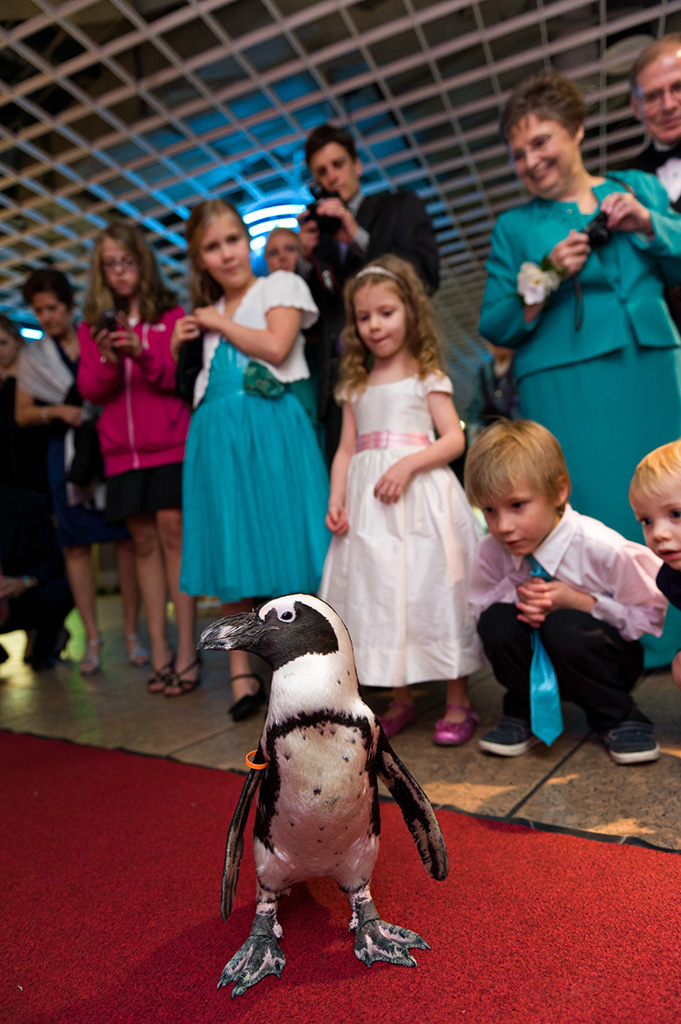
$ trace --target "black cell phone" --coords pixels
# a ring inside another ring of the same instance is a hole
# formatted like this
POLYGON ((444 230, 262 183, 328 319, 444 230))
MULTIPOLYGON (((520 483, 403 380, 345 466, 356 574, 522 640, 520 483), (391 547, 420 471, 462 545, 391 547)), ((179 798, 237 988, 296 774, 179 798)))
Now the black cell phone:
POLYGON ((95 333, 98 333, 103 330, 113 331, 119 328, 116 312, 106 309, 101 312, 95 328, 95 333))

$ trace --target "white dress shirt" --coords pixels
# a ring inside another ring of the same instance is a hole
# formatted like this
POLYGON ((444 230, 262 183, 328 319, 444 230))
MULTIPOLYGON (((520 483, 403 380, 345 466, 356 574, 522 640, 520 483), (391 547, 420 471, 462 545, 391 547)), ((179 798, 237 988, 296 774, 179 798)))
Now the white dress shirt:
MULTIPOLYGON (((590 614, 614 627, 625 640, 635 640, 645 633, 661 636, 668 601, 656 587, 656 576, 663 561, 643 545, 630 541, 597 520, 578 513, 568 504, 559 522, 533 553, 540 565, 554 578, 596 598, 590 614)), ((530 576, 524 557, 511 554, 505 546, 489 535, 479 542, 470 587, 469 599, 476 621, 487 608, 496 603, 517 604, 517 586, 530 576)))

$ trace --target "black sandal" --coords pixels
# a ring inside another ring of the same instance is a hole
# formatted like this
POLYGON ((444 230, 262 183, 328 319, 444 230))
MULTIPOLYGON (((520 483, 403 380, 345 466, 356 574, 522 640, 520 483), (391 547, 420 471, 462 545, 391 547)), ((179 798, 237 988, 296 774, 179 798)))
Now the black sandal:
POLYGON ((261 706, 268 701, 268 696, 263 684, 263 680, 254 672, 250 672, 241 674, 231 677, 231 682, 243 678, 254 678, 258 680, 258 690, 253 694, 247 694, 241 698, 228 710, 234 722, 238 722, 246 719, 257 713, 261 706))
POLYGON ((150 694, 162 693, 173 678, 175 666, 175 653, 171 651, 171 659, 159 669, 153 671, 147 682, 147 689, 150 694))
POLYGON ((197 655, 193 662, 180 671, 175 671, 165 687, 163 692, 166 697, 177 697, 194 691, 200 684, 200 671, 202 664, 202 659, 200 655, 197 655), (199 671, 195 680, 192 680, 183 678, 189 672, 198 667, 199 671))

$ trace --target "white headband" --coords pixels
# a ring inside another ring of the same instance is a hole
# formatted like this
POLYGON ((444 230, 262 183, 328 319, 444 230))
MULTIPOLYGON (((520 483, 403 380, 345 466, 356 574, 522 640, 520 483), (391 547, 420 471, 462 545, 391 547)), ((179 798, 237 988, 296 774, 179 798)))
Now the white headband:
POLYGON ((395 281, 399 281, 397 275, 392 272, 377 265, 369 265, 356 274, 356 280, 370 274, 374 274, 387 276, 395 281))

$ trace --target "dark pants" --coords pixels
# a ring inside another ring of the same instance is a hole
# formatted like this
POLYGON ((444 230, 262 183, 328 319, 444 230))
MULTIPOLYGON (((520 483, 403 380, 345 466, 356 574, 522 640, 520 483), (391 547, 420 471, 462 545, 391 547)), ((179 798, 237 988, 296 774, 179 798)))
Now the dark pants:
MULTIPOLYGON (((600 733, 625 720, 649 721, 637 707, 630 694, 643 669, 643 651, 640 642, 623 640, 615 628, 582 611, 562 609, 551 613, 540 628, 540 636, 557 674, 561 699, 571 701, 585 710, 589 727, 600 733)), ((517 619, 518 611, 514 605, 498 603, 489 607, 480 617, 477 629, 497 679, 507 690, 504 700, 504 714, 530 722, 530 700, 531 628, 517 619)))
POLYGON ((65 577, 39 584, 16 599, 9 600, 9 616, 0 627, 0 634, 17 630, 36 631, 29 663, 34 667, 42 667, 52 656, 55 652, 59 632, 64 623, 65 618, 73 607, 73 601, 69 585, 65 577))

